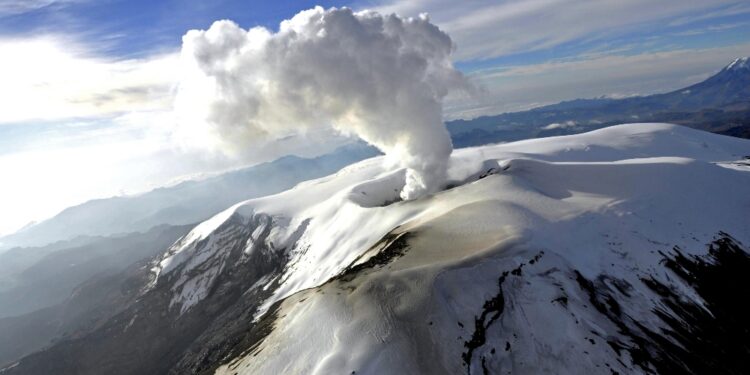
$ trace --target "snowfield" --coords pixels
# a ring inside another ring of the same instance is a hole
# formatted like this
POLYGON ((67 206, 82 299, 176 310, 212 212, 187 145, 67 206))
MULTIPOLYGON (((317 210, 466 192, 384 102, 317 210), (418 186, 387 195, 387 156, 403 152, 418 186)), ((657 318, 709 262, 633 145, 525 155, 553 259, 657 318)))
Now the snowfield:
POLYGON ((217 374, 551 373, 555 374, 667 372, 681 358, 656 337, 664 337, 677 352, 693 344, 663 333, 675 329, 658 310, 687 321, 666 299, 673 292, 684 300, 712 312, 701 290, 668 266, 677 253, 705 257, 708 245, 727 237, 734 245, 750 244, 750 142, 667 124, 625 124, 582 134, 455 150, 451 158, 448 189, 422 199, 401 202, 398 195, 404 184, 404 170, 387 164, 383 157, 364 160, 325 178, 305 182, 283 193, 239 203, 202 224, 168 250, 153 270, 155 277, 151 288, 167 284, 172 292, 170 307, 185 315, 216 291, 222 274, 240 265, 229 263, 231 249, 241 246, 244 260, 261 251, 284 255, 285 263, 277 274, 259 275, 251 290, 268 290, 251 323, 273 327, 243 352, 224 359, 217 374))

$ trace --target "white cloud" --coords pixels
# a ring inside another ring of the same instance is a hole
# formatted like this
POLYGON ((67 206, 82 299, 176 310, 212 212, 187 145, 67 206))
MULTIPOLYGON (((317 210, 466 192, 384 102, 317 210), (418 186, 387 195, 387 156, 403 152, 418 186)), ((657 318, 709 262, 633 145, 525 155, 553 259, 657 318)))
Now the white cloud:
POLYGON ((230 21, 217 21, 207 30, 191 30, 183 38, 182 56, 187 70, 175 101, 181 126, 203 135, 198 140, 205 142, 214 137, 224 150, 233 148, 240 152, 294 134, 332 127, 342 133, 355 135, 378 148, 407 170, 407 182, 402 193, 403 199, 412 199, 437 190, 445 180, 447 162, 452 149, 450 137, 442 122, 442 100, 450 91, 470 88, 463 75, 453 68, 450 58, 453 47, 451 39, 423 17, 403 18, 368 12, 355 13, 346 8, 325 10, 318 6, 282 22, 277 34, 260 27, 245 30, 230 21))
POLYGON ((96 57, 80 44, 66 38, 47 36, 39 36, 31 38, 0 38, 0 103, 4 103, 0 115, 0 127, 3 123, 83 117, 106 116, 124 112, 169 109, 172 104, 172 87, 177 79, 176 69, 178 58, 176 53, 155 56, 144 59, 118 60, 96 57))
POLYGON ((750 13, 750 5, 746 2, 735 2, 735 3, 723 6, 713 10, 704 12, 697 12, 693 14, 675 19, 669 22, 669 26, 677 26, 689 24, 694 22, 718 18, 723 17, 740 15, 750 13))
POLYGON ((0 16, 19 14, 28 12, 43 8, 55 4, 64 4, 83 1, 81 0, 0 0, 0 16))
POLYGON ((427 11, 435 23, 448 32, 458 45, 456 59, 461 61, 490 58, 520 52, 526 52, 553 47, 572 41, 617 35, 627 31, 631 31, 650 23, 667 21, 680 16, 687 22, 698 17, 717 17, 748 12, 747 5, 738 0, 665 0, 661 1, 645 0, 507 0, 503 1, 489 0, 463 1, 439 0, 398 0, 382 4, 375 9, 384 12, 394 12, 408 16, 427 11))
POLYGON ((685 36, 700 35, 710 33, 723 31, 745 26, 749 24, 749 22, 738 22, 736 23, 730 23, 714 25, 710 26, 678 32, 673 33, 670 35, 681 36, 685 36))
POLYGON ((561 129, 565 129, 574 127, 577 125, 575 121, 567 121, 563 123, 552 123, 548 125, 543 127, 542 129, 546 130, 561 129))

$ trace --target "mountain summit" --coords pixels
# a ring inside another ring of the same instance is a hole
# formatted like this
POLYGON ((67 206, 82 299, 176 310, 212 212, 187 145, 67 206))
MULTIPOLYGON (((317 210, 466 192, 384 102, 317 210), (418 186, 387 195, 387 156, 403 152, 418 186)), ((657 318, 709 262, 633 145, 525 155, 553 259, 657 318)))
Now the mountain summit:
POLYGON ((747 106, 750 99, 750 65, 747 57, 736 59, 717 73, 704 81, 680 90, 654 97, 654 99, 663 101, 667 103, 671 103, 677 108, 684 110, 712 107, 717 108, 734 106, 743 104, 747 106))
POLYGON ((193 229, 146 269, 148 276, 139 278, 141 294, 137 301, 91 334, 62 341, 7 368, 2 374, 372 374, 405 373, 458 374, 552 373, 561 374, 604 373, 634 374, 647 373, 742 373, 748 357, 747 285, 750 281, 750 223, 747 213, 750 202, 750 141, 664 124, 629 124, 575 135, 456 150, 451 158, 450 183, 445 190, 415 201, 401 201, 398 196, 405 179, 404 170, 383 163, 382 157, 364 160, 327 177, 303 183, 283 193, 238 203, 193 229))
POLYGON ((743 58, 738 58, 728 65, 724 70, 749 70, 750 68, 750 57, 741 57, 743 58))

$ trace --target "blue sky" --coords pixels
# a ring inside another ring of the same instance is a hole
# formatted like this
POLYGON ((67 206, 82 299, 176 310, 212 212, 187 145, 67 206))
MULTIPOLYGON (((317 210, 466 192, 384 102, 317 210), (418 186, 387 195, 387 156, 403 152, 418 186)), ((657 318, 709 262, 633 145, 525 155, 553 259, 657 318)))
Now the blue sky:
POLYGON ((455 43, 454 64, 487 92, 481 99, 450 97, 445 104, 445 118, 463 118, 519 110, 579 97, 624 96, 669 91, 700 81, 737 57, 750 55, 750 2, 733 0, 559 0, 469 1, 425 0, 298 1, 178 0, 0 0, 0 101, 5 104, 0 114, 0 172, 4 175, 0 199, 4 212, 0 219, 0 234, 10 232, 33 220, 43 219, 66 207, 90 199, 137 192, 185 178, 267 160, 288 153, 311 155, 323 152, 346 140, 322 137, 283 147, 259 149, 240 161, 186 146, 174 139, 171 111, 175 85, 179 80, 178 56, 182 37, 189 29, 207 29, 215 19, 232 19, 245 29, 259 25, 276 31, 279 22, 315 5, 370 9, 407 16, 428 12, 432 21, 448 33, 455 43))
POLYGON ((12 3, 37 2, 40 7, 7 12, 0 25, 0 33, 7 35, 50 33, 65 32, 101 47, 104 53, 121 57, 143 56, 164 50, 179 48, 181 37, 187 29, 208 28, 214 20, 231 19, 242 25, 277 28, 280 21, 287 19, 301 10, 320 5, 325 7, 349 5, 347 2, 313 1, 259 1, 217 0, 213 1, 181 0, 152 1, 146 0, 108 0, 34 1, 36 0, 6 1, 12 3))

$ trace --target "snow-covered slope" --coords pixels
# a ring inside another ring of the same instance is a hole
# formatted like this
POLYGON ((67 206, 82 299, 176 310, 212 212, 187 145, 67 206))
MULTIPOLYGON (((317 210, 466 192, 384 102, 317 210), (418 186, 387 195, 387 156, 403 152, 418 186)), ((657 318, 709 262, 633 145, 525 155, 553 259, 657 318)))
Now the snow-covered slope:
MULTIPOLYGON (((632 304, 620 308, 646 327, 659 332, 661 321, 652 313, 657 295, 639 280, 647 276, 673 279, 659 263, 672 247, 701 253, 719 232, 729 233, 740 242, 750 243, 750 169, 741 159, 750 154, 750 142, 663 124, 636 124, 617 126, 577 136, 533 140, 457 151, 452 160, 453 187, 425 200, 396 202, 403 180, 403 171, 389 169, 379 157, 355 164, 330 177, 308 182, 281 194, 240 203, 196 228, 183 242, 172 248, 155 269, 161 279, 172 272, 182 273, 171 302, 185 312, 208 294, 217 275, 228 265, 220 262, 200 273, 188 273, 208 259, 222 256, 224 240, 213 231, 233 216, 246 222, 261 215, 267 220, 253 232, 272 228, 264 240, 269 248, 286 249, 288 260, 283 272, 275 277, 275 290, 256 316, 257 321, 275 302, 287 298, 274 312, 274 330, 253 352, 222 368, 219 373, 370 373, 461 372, 467 367, 500 371, 579 373, 610 367, 619 372, 632 372, 634 359, 625 354, 617 358, 607 340, 629 340, 604 316, 598 316, 575 280, 597 280, 601 275, 631 289, 632 304), (507 307, 485 338, 477 339, 481 326, 492 324, 482 310, 499 292, 507 307), (508 271, 523 269, 524 277, 506 280, 508 271)), ((253 252, 257 236, 249 235, 244 251, 253 252)))
POLYGON ((18 363, 9 373, 43 373, 62 358, 82 358, 75 368, 54 367, 57 373, 138 372, 245 374, 546 373, 559 374, 606 373, 739 373, 750 356, 748 310, 737 302, 750 297, 750 259, 743 244, 750 244, 750 141, 717 135, 666 124, 628 124, 576 135, 457 150, 452 154, 450 187, 428 198, 406 202, 397 200, 405 174, 379 158, 365 160, 324 178, 306 182, 280 194, 239 203, 195 228, 153 264, 153 278, 139 303, 92 337, 62 345, 18 363), (139 357, 138 364, 119 359, 139 357))

